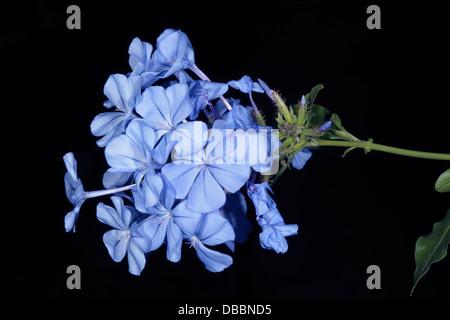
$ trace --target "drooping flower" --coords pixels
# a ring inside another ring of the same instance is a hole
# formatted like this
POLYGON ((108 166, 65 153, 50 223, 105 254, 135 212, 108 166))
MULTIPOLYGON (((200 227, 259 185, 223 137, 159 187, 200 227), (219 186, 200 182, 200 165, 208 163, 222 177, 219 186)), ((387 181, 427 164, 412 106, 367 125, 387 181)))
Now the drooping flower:
POLYGON ((285 238, 289 236, 297 234, 298 228, 298 224, 292 224, 286 225, 282 217, 277 208, 275 208, 266 212, 261 216, 257 218, 258 223, 262 228, 263 231, 260 234, 260 243, 263 248, 273 250, 278 253, 285 253, 288 249, 288 244, 285 238))
POLYGON ((140 100, 141 76, 130 76, 128 79, 125 75, 119 74, 114 74, 109 77, 104 87, 104 94, 110 99, 103 104, 106 108, 116 107, 117 112, 107 112, 97 115, 91 123, 91 131, 94 136, 104 136, 96 143, 101 147, 105 146, 114 138, 125 132, 126 126, 133 116, 133 112, 135 105, 140 100))
POLYGON ((276 204, 274 200, 270 196, 268 193, 269 190, 273 195, 273 192, 268 182, 266 182, 259 184, 254 184, 249 181, 247 184, 247 193, 250 198, 254 204, 257 216, 260 216, 269 211, 276 208, 276 204))
POLYGON ((148 69, 150 73, 151 77, 165 78, 185 69, 193 67, 195 63, 194 51, 187 35, 180 30, 170 29, 166 29, 157 39, 156 49, 150 61, 148 69))
POLYGON ((109 206, 102 203, 97 204, 97 217, 99 221, 114 228, 114 229, 106 232, 103 237, 103 241, 112 259, 116 262, 120 262, 127 254, 129 268, 129 272, 135 275, 139 275, 145 266, 146 260, 145 254, 149 249, 151 243, 148 238, 142 236, 137 228, 137 224, 135 221, 137 213, 133 207, 124 205, 122 198, 114 196, 111 199, 115 208, 109 206))
POLYGON ((264 93, 264 91, 260 84, 256 83, 258 82, 253 82, 251 78, 249 76, 245 75, 239 80, 233 80, 228 82, 228 85, 235 89, 239 90, 244 93, 249 94, 253 91, 253 92, 264 93))
POLYGON ((307 148, 303 148, 300 152, 296 153, 293 158, 291 163, 294 168, 298 170, 301 170, 309 159, 310 159, 312 155, 311 151, 307 148))
POLYGON ((277 207, 275 202, 268 193, 268 191, 273 193, 268 183, 266 182, 260 184, 256 184, 249 182, 247 185, 247 192, 255 206, 258 224, 262 227, 262 231, 260 234, 260 242, 262 247, 266 249, 271 249, 279 253, 284 253, 288 250, 288 245, 285 237, 297 234, 298 226, 295 224, 286 225, 277 207))
POLYGON ((159 149, 154 149, 155 143, 155 133, 145 120, 141 119, 134 119, 128 126, 124 135, 121 135, 109 143, 105 149, 105 156, 108 163, 111 168, 107 170, 112 173, 129 174, 133 174, 136 184, 136 188, 141 194, 145 202, 145 206, 151 207, 157 203, 163 186, 162 180, 156 173, 155 169, 159 169, 166 160, 159 149), (161 162, 154 162, 156 158, 161 162))
POLYGON ((212 82, 200 80, 196 80, 190 83, 190 93, 191 101, 194 106, 194 109, 190 116, 190 119, 193 120, 197 118, 200 110, 206 107, 206 105, 211 104, 211 101, 218 98, 227 92, 228 88, 228 85, 223 83, 212 82))
POLYGON ((74 205, 74 209, 65 215, 64 222, 66 232, 73 230, 74 233, 76 229, 76 224, 79 214, 80 209, 86 198, 86 194, 83 188, 82 182, 77 175, 77 163, 75 158, 72 152, 64 154, 63 158, 67 171, 64 177, 64 181, 65 185, 66 195, 69 201, 74 205))
POLYGON ((234 241, 235 235, 231 224, 217 212, 206 213, 193 219, 185 219, 184 223, 179 225, 189 242, 192 248, 194 247, 200 260, 204 263, 206 269, 212 272, 220 272, 231 265, 233 263, 233 259, 228 255, 211 249, 206 246, 214 246, 231 241, 234 241))

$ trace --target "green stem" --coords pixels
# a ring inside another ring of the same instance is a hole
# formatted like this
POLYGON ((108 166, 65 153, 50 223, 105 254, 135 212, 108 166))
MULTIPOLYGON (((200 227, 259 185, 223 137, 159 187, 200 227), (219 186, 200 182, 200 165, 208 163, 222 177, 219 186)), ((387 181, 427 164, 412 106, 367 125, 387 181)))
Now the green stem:
POLYGON ((324 146, 353 147, 356 148, 363 148, 367 150, 375 150, 400 155, 412 157, 430 159, 441 160, 445 160, 450 161, 450 154, 436 153, 417 151, 399 148, 383 145, 365 141, 351 141, 329 140, 317 140, 308 143, 305 147, 324 146))

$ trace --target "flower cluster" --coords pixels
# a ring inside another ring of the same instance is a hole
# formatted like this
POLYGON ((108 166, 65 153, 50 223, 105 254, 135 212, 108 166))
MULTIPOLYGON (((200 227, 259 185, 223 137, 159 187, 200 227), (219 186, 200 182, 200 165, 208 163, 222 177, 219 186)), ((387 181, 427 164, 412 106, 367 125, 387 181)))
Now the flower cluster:
MULTIPOLYGON (((113 228, 104 234, 103 241, 112 259, 118 263, 127 255, 130 273, 137 275, 141 273, 151 252, 165 245, 168 261, 179 262, 184 242, 190 245, 208 270, 219 273, 233 263, 232 256, 213 249, 217 245, 224 244, 233 252, 235 244, 245 241, 251 230, 251 224, 247 217, 246 199, 240 190, 244 187, 255 207, 257 223, 261 226, 260 240, 262 247, 283 253, 289 248, 285 237, 297 234, 297 225, 286 225, 268 191, 272 192, 266 178, 255 184, 257 176, 272 175, 278 171, 278 151, 281 145, 277 130, 265 124, 264 118, 253 100, 252 93, 267 93, 267 84, 255 82, 248 76, 225 83, 212 82, 196 65, 193 48, 186 34, 179 30, 167 29, 157 39, 155 51, 152 45, 137 38, 133 39, 128 50, 131 73, 110 75, 104 87, 104 93, 108 100, 103 104, 109 111, 96 115, 91 124, 91 133, 98 138, 97 145, 103 147, 109 168, 103 178, 104 190, 86 192, 77 174, 77 162, 71 152, 63 156, 67 171, 64 179, 67 197, 75 207, 64 218, 66 232, 74 231, 82 203, 89 198, 110 195, 113 207, 100 202, 97 207, 97 219, 113 228), (231 88, 248 95, 250 106, 244 107, 238 99, 223 97, 231 88)), ((300 170, 311 155, 307 148, 297 150, 291 164, 300 170)))

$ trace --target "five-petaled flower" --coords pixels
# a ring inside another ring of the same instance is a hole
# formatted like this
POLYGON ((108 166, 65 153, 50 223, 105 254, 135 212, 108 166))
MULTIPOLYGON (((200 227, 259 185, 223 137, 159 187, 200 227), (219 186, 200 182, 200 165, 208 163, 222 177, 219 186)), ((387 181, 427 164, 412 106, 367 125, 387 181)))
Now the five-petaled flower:
POLYGON ((129 272, 135 275, 139 275, 145 266, 146 260, 145 253, 147 252, 151 242, 149 238, 145 237, 138 231, 135 217, 138 215, 133 207, 125 205, 121 197, 114 196, 110 198, 116 208, 113 208, 100 202, 97 206, 97 217, 101 222, 114 228, 103 235, 103 241, 112 259, 116 262, 121 262, 127 253, 129 272))

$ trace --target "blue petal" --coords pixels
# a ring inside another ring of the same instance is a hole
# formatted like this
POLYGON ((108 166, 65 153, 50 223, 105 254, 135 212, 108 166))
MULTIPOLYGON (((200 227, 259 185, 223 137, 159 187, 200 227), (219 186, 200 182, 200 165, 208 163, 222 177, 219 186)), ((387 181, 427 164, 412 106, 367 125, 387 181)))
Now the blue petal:
POLYGON ((176 263, 181 259, 181 254, 183 235, 181 230, 173 220, 168 222, 167 229, 167 247, 166 256, 169 261, 176 263))
POLYGON ((217 165, 213 164, 209 166, 209 170, 220 185, 228 191, 232 193, 236 192, 248 181, 250 174, 250 166, 229 164, 217 165))
POLYGON ((154 140, 154 134, 152 129, 145 125, 145 121, 141 120, 135 120, 130 122, 125 135, 121 135, 110 142, 105 149, 105 156, 108 163, 112 168, 111 172, 117 172, 121 173, 132 172, 147 168, 149 161, 151 164, 151 159, 146 159, 150 154, 144 150, 150 150, 153 148, 154 140))
POLYGON ((72 179, 74 181, 78 180, 77 171, 77 162, 72 152, 67 152, 63 157, 63 158, 67 171, 72 179))
POLYGON ((112 199, 115 198, 115 205, 119 205, 119 212, 115 209, 101 202, 97 206, 96 215, 99 221, 112 227, 119 230, 128 230, 128 226, 122 219, 121 215, 125 210, 129 212, 126 215, 131 217, 131 213, 123 205, 123 200, 119 197, 111 197, 112 199))
POLYGON ((156 130, 170 130, 171 126, 172 126, 170 114, 170 103, 166 95, 164 87, 159 86, 152 86, 147 88, 142 95, 142 99, 136 107, 136 112, 140 114, 144 118, 148 120, 151 127, 156 130))
POLYGON ((293 158, 291 163, 293 167, 297 169, 297 170, 301 170, 309 159, 310 159, 312 155, 311 151, 307 148, 304 148, 299 152, 295 154, 293 158))
POLYGON ((197 231, 197 235, 201 242, 207 245, 211 245, 212 246, 224 243, 228 241, 235 241, 235 236, 234 231, 232 225, 223 217, 219 214, 215 213, 210 213, 205 215, 197 231))
POLYGON ((107 106, 111 106, 111 104, 121 111, 127 113, 133 109, 135 100, 137 95, 140 94, 141 84, 141 77, 137 76, 133 76, 128 79, 125 75, 119 74, 114 74, 109 77, 104 87, 104 93, 109 99, 111 103, 107 106))
POLYGON ((145 266, 146 262, 145 252, 139 243, 138 239, 132 237, 129 243, 127 254, 129 269, 128 269, 131 274, 139 276, 145 266))
POLYGON ((110 189, 120 187, 125 185, 130 181, 132 177, 132 173, 112 173, 108 171, 106 171, 103 176, 102 182, 104 187, 107 189, 110 189))
POLYGON ((80 209, 82 204, 83 204, 84 200, 82 200, 76 204, 73 210, 66 214, 66 215, 64 219, 65 231, 68 232, 72 230, 73 230, 74 233, 76 230, 76 224, 79 214, 80 209))
POLYGON ((145 175, 141 185, 138 187, 139 192, 142 196, 145 208, 151 207, 157 204, 163 187, 163 183, 161 177, 148 171, 145 175))
POLYGON ((165 177, 171 184, 174 188, 176 192, 176 198, 180 199, 185 198, 191 188, 193 183, 201 170, 198 166, 190 164, 186 164, 178 162, 172 162, 165 165, 161 170, 162 173, 165 177))
POLYGON ((170 116, 171 122, 174 126, 178 124, 183 120, 187 118, 193 109, 193 105, 191 103, 189 95, 189 87, 185 84, 176 84, 171 86, 166 89, 166 94, 169 101, 170 109, 170 116))
POLYGON ((205 213, 217 210, 225 203, 225 195, 224 191, 212 175, 209 169, 202 169, 195 180, 189 193, 188 200, 187 204, 190 209, 198 212, 205 213))
POLYGON ((101 147, 105 146, 113 139, 121 134, 123 126, 122 125, 126 117, 126 114, 119 112, 105 112, 107 113, 102 113, 96 116, 90 125, 91 131, 94 136, 102 136, 104 137, 97 141, 97 145, 101 147))
POLYGON ((151 44, 146 42, 142 42, 140 38, 136 37, 132 41, 129 47, 128 52, 130 56, 129 59, 129 63, 130 67, 134 70, 139 62, 144 66, 144 71, 150 59, 153 48, 151 44))
POLYGON ((127 251, 128 244, 129 240, 129 230, 118 230, 114 229, 105 233, 103 237, 103 241, 112 259, 116 262, 120 262, 124 257, 127 251))
POLYGON ((162 217, 158 215, 153 215, 147 218, 142 222, 138 228, 139 232, 144 235, 151 240, 151 245, 148 249, 149 251, 153 251, 157 249, 161 246, 164 241, 166 236, 167 224, 162 221, 162 217))
MULTIPOLYGON (((155 134, 153 130, 149 124, 149 122, 143 119, 136 119, 131 121, 128 126, 126 130, 126 135, 136 143, 140 148, 144 148, 148 150, 153 150, 156 140, 155 134)), ((152 160, 150 159, 147 158, 147 160, 152 160)))
POLYGON ((186 236, 188 238, 194 235, 203 216, 201 213, 195 212, 189 209, 186 205, 187 201, 181 201, 172 211, 172 213, 175 223, 186 236))
POLYGON ((111 168, 111 172, 117 173, 122 173, 133 172, 142 169, 146 167, 147 160, 141 148, 138 147, 127 135, 122 135, 111 141, 106 147, 105 150, 105 157, 108 163, 111 168))
POLYGON ((196 248, 198 257, 204 264, 207 270, 214 272, 220 272, 231 265, 233 263, 233 259, 228 255, 209 249, 200 242, 199 242, 196 248))

